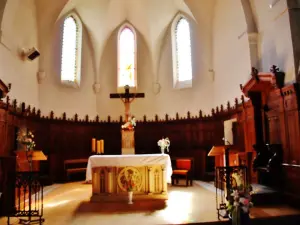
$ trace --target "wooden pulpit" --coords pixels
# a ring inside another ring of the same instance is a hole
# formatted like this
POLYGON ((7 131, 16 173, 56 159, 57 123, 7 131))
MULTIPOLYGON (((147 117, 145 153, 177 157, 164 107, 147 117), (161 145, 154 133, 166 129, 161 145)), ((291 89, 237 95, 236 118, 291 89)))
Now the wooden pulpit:
POLYGON ((214 156, 215 158, 215 167, 225 167, 226 165, 226 159, 225 154, 227 147, 229 150, 229 162, 228 166, 239 166, 239 153, 242 152, 238 150, 235 146, 231 145, 223 145, 219 146, 213 146, 209 153, 208 152, 208 156, 214 156))
POLYGON ((30 171, 30 165, 28 160, 28 156, 32 158, 32 171, 39 171, 40 165, 40 161, 42 161, 47 160, 47 156, 44 155, 43 151, 39 150, 32 150, 27 152, 23 150, 17 150, 19 151, 15 151, 17 159, 17 171, 22 172, 30 171))

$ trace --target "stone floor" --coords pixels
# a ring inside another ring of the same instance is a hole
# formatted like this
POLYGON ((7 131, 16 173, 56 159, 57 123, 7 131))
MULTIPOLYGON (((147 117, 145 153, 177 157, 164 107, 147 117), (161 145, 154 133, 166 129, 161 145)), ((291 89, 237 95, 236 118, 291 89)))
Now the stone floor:
MULTIPOLYGON (((91 195, 91 185, 80 182, 75 182, 63 184, 56 184, 45 188, 44 207, 44 211, 45 225, 79 225, 83 224, 87 225, 108 224, 124 225, 135 224, 183 224, 201 222, 217 221, 215 191, 203 182, 196 181, 192 187, 176 186, 178 187, 169 187, 169 199, 166 201, 135 201, 133 205, 129 205, 125 202, 115 203, 92 203, 88 201, 91 195)), ((300 211, 283 205, 274 207, 265 207, 253 208, 251 211, 251 217, 253 218, 300 214, 300 211)), ((11 224, 18 224, 18 218, 11 218, 11 224)), ((0 224, 6 224, 6 218, 0 218, 0 224)))

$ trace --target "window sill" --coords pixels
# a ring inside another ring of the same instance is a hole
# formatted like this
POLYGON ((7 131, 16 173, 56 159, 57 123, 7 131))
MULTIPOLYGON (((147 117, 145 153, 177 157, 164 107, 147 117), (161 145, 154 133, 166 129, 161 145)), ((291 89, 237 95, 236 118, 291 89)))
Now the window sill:
POLYGON ((179 89, 192 88, 192 80, 188 80, 184 81, 176 81, 176 84, 175 82, 173 88, 175 89, 179 89))
POLYGON ((61 80, 61 84, 64 86, 73 88, 78 89, 80 86, 78 82, 74 81, 65 80, 61 80))

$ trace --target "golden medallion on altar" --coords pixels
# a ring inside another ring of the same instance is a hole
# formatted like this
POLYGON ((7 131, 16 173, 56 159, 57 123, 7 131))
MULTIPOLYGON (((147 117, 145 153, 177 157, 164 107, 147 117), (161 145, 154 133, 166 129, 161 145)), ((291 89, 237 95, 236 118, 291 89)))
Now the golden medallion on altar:
POLYGON ((130 191, 140 191, 143 182, 142 181, 142 175, 140 171, 137 168, 133 167, 126 167, 122 169, 118 175, 117 181, 118 181, 119 188, 123 191, 128 191, 128 188, 133 189, 130 191), (130 188, 129 186, 128 184, 130 184, 130 188))

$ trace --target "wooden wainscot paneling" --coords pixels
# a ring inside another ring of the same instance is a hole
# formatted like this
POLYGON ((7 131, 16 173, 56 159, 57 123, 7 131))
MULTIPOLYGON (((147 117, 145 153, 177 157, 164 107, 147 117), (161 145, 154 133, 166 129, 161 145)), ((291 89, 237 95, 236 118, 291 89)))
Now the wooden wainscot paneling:
MULTIPOLYGON (((268 115, 267 117, 268 109, 268 100, 272 91, 276 90, 281 83, 279 79, 278 70, 276 66, 273 66, 270 73, 258 73, 257 69, 252 68, 251 79, 244 85, 239 85, 242 91, 246 97, 251 99, 244 104, 243 105, 243 112, 240 118, 244 121, 245 141, 245 151, 251 153, 250 160, 251 158, 251 163, 248 162, 248 167, 252 168, 251 167, 252 163, 256 156, 256 152, 254 151, 253 146, 254 145, 258 146, 257 150, 264 149, 259 146, 263 146, 270 141, 269 128, 268 115)), ((257 177, 255 173, 250 169, 251 173, 251 178, 252 182, 257 181, 257 177)), ((277 117, 276 125, 272 124, 271 125, 278 126, 278 115, 277 117)), ((271 112, 268 114, 273 118, 271 119, 276 119, 276 117, 272 117, 271 112)), ((277 130, 274 134, 278 135, 277 130)), ((273 126, 272 131, 275 129, 273 126)))
POLYGON ((285 139, 285 127, 281 125, 284 120, 284 113, 283 102, 282 93, 280 89, 276 89, 273 91, 269 93, 267 105, 265 105, 265 110, 267 119, 265 124, 266 128, 267 135, 266 136, 266 142, 272 144, 283 144, 283 140, 285 139))
MULTIPOLYGON (((68 119, 65 113, 60 117, 56 117, 53 111, 46 117, 40 115, 40 111, 28 106, 26 108, 24 102, 19 109, 14 102, 13 105, 5 108, 1 109, 6 116, 5 123, 7 128, 0 131, 10 130, 4 135, 7 142, 6 148, 8 153, 13 154, 16 149, 16 138, 15 133, 17 128, 25 126, 35 134, 36 149, 42 150, 47 157, 48 155, 48 161, 42 163, 41 169, 51 177, 51 180, 57 181, 61 181, 65 179, 63 165, 64 160, 82 158, 88 158, 91 154, 91 138, 104 139, 104 154, 120 154, 121 150, 121 133, 122 117, 117 121, 112 121, 109 116, 106 121, 100 121, 98 116, 95 120, 89 119, 87 115, 84 120, 79 120, 75 114, 74 119, 68 119)), ((137 154, 150 153, 157 153, 160 151, 157 145, 157 141, 164 136, 170 138, 171 142, 170 152, 171 156, 189 156, 195 158, 196 178, 204 177, 206 162, 206 154, 213 144, 222 142, 223 132, 223 125, 220 115, 225 113, 221 107, 220 111, 217 109, 213 111, 213 116, 204 116, 200 110, 199 116, 192 116, 188 113, 186 117, 181 117, 177 114, 176 118, 172 118, 158 119, 157 115, 154 120, 147 120, 145 116, 143 121, 137 121, 137 125, 135 135, 136 144, 135 148, 137 154)))
POLYGON ((7 128, 7 123, 6 119, 7 111, 3 109, 0 109, 0 144, 1 142, 0 147, 0 155, 5 155, 6 146, 7 128))
POLYGON ((299 88, 297 84, 292 84, 294 85, 287 86, 283 88, 282 88, 285 116, 284 114, 285 128, 286 135, 285 146, 288 147, 284 150, 288 152, 288 154, 285 154, 285 161, 289 164, 291 164, 300 165, 300 146, 299 141, 300 137, 299 124, 299 105, 298 94, 299 88))
POLYGON ((283 164, 283 168, 285 176, 284 183, 284 189, 286 200, 287 202, 299 207, 300 196, 299 192, 300 188, 300 167, 299 165, 295 165, 283 164))
POLYGON ((251 182, 256 183, 257 181, 257 173, 253 171, 252 166, 253 161, 256 155, 256 153, 253 148, 253 146, 256 142, 256 136, 255 121, 254 108, 251 100, 247 100, 249 101, 245 102, 241 105, 241 109, 242 109, 238 114, 238 122, 243 129, 244 136, 244 148, 245 154, 240 154, 239 161, 240 159, 241 164, 245 164, 248 167, 249 175, 251 182))

